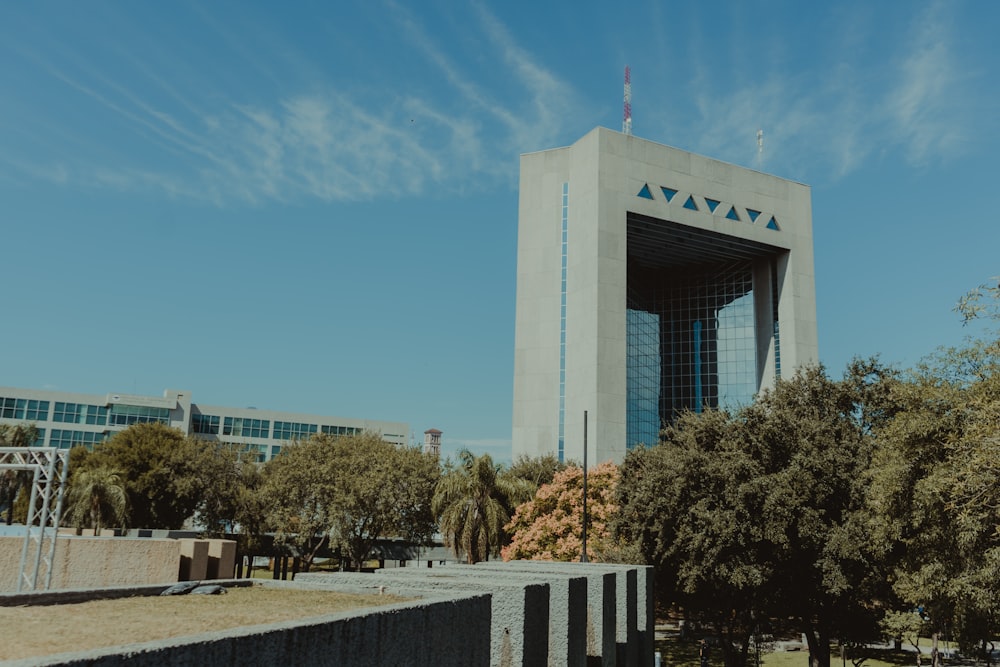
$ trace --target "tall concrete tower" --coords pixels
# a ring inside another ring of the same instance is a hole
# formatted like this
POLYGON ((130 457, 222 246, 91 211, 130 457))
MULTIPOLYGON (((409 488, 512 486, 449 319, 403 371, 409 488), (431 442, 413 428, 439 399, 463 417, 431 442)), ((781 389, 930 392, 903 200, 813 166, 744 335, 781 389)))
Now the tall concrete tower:
POLYGON ((752 401, 755 394, 798 366, 818 360, 810 187, 607 129, 598 127, 569 147, 522 155, 520 180, 512 453, 533 456, 551 453, 565 459, 583 460, 583 413, 589 413, 588 460, 622 460, 629 447, 657 442, 659 430, 682 411, 738 407, 752 401))

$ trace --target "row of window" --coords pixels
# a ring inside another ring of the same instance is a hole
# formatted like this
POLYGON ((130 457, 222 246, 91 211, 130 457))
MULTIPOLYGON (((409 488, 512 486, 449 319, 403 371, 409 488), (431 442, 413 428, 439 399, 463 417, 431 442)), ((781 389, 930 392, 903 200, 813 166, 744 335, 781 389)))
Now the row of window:
POLYGON ((109 435, 105 433, 100 433, 81 431, 53 429, 49 443, 49 447, 56 447, 62 449, 69 449, 77 445, 83 445, 92 450, 95 445, 104 441, 109 435))
POLYGON ((117 404, 112 404, 108 418, 108 424, 127 426, 140 423, 169 423, 169 408, 164 408, 117 404))
MULTIPOLYGON (((196 434, 219 435, 221 426, 222 435, 242 437, 285 439, 304 439, 318 432, 339 436, 360 434, 364 429, 354 427, 275 421, 272 435, 270 420, 229 417, 223 419, 218 416, 195 413, 192 417, 192 429, 196 434)), ((51 422, 105 426, 128 426, 140 423, 169 423, 170 410, 165 408, 118 404, 113 403, 110 407, 68 402, 55 402, 51 422)), ((30 421, 49 421, 50 402, 41 400, 0 397, 0 418, 30 421)), ((58 443, 68 443, 64 448, 77 444, 91 445, 101 440, 92 440, 93 433, 53 429, 53 438, 60 434, 58 443), (62 434, 83 434, 87 436, 78 443, 70 440, 75 436, 62 434)), ((65 446, 54 442, 51 446, 65 446)))
POLYGON ((10 419, 17 419, 31 421, 44 421, 48 419, 49 401, 44 401, 4 397, 0 397, 0 417, 10 419))
POLYGON ((287 439, 305 439, 318 432, 339 436, 360 434, 363 429, 354 427, 310 424, 293 422, 275 421, 272 433, 270 420, 260 419, 229 417, 222 418, 218 416, 195 413, 192 417, 192 429, 196 434, 220 435, 220 421, 221 423, 221 435, 238 437, 287 439))
POLYGON ((95 425, 107 425, 108 408, 104 406, 62 402, 56 402, 53 414, 52 421, 67 423, 75 423, 95 425))
MULTIPOLYGON (((169 409, 119 404, 114 404, 110 407, 66 402, 55 402, 51 418, 53 422, 95 425, 128 425, 153 422, 169 423, 169 409)), ((0 418, 30 421, 49 421, 50 401, 41 400, 0 397, 0 418)))

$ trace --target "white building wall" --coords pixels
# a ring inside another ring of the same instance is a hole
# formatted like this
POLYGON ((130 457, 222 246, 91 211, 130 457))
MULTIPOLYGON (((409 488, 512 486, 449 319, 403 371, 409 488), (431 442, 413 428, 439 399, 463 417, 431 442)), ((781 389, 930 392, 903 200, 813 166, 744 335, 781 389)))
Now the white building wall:
MULTIPOLYGON (((565 421, 565 458, 583 461, 583 412, 588 412, 588 463, 623 459, 626 449, 626 324, 627 250, 626 215, 633 212, 788 250, 779 265, 779 314, 782 369, 786 373, 818 358, 815 306, 810 188, 786 180, 598 127, 569 147, 522 155, 520 184, 512 453, 532 456, 557 452, 559 424, 560 312, 561 283, 561 208, 563 183, 568 183, 568 232, 565 421), (708 212, 705 196, 736 206, 743 223, 708 212), (680 191, 671 204, 667 202, 659 186, 672 187, 680 191), (762 212, 757 224, 748 224, 747 207, 762 212), (690 193, 702 210, 691 211, 682 206, 690 193), (764 227, 773 214, 781 231, 764 227), (636 196, 648 184, 654 199, 636 196)), ((773 344, 764 355, 763 387, 774 382, 773 344)))

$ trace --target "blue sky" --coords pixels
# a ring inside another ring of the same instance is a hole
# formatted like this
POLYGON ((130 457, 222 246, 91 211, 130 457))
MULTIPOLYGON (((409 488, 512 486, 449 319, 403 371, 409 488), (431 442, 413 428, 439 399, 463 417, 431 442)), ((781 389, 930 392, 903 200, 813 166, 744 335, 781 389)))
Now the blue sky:
POLYGON ((92 393, 114 391, 158 395, 166 388, 189 389, 196 402, 406 422, 414 432, 441 428, 446 453, 464 447, 510 459, 518 154, 570 144, 597 125, 620 129, 623 67, 632 66, 634 135, 756 168, 756 130, 764 129, 763 170, 812 185, 821 360, 837 374, 854 355, 876 355, 903 367, 967 334, 951 309, 960 294, 1000 273, 997 156, 1000 152, 1000 4, 985 2, 631 2, 396 3, 395 2, 3 3, 0 7, 0 274, 4 288, 0 385, 92 393))

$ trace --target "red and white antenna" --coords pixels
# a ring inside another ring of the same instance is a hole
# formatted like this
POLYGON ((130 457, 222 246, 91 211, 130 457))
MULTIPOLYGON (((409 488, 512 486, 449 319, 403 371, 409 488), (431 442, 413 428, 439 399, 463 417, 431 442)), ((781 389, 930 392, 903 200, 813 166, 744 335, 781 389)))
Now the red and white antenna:
POLYGON ((622 132, 626 135, 632 135, 631 93, 630 71, 630 67, 626 64, 624 75, 624 102, 623 115, 622 132))

